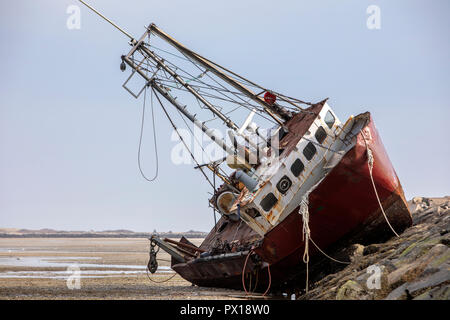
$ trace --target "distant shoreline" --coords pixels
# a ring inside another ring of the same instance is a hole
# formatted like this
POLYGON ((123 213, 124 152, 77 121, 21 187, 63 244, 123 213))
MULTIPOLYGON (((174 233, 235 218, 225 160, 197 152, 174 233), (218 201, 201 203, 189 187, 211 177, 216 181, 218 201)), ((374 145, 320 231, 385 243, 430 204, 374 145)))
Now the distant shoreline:
POLYGON ((30 232, 25 233, 0 233, 0 238, 149 238, 153 235, 164 238, 180 238, 184 236, 186 238, 205 238, 207 234, 206 232, 174 232, 148 233, 128 232, 124 233, 104 232, 60 232, 48 233, 30 232))

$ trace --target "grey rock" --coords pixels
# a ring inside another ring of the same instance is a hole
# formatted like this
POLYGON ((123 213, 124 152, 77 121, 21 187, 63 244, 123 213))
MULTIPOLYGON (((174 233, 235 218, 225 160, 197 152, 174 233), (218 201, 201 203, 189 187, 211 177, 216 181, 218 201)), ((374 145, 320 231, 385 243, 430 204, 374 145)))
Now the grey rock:
POLYGON ((412 293, 414 293, 422 289, 436 286, 440 284, 445 282, 450 281, 450 272, 447 270, 442 270, 432 275, 418 281, 408 284, 407 289, 412 293))
POLYGON ((444 286, 431 289, 414 298, 414 300, 450 300, 450 286, 446 285, 448 286, 444 286))
POLYGON ((336 296, 336 300, 363 300, 367 299, 367 295, 363 287, 358 283, 354 281, 350 280, 348 280, 345 284, 340 287, 338 291, 336 296))
POLYGON ((363 254, 364 256, 372 254, 378 252, 380 250, 380 246, 378 245, 371 244, 373 245, 366 246, 364 249, 363 254))
POLYGON ((431 299, 440 299, 449 300, 450 284, 450 197, 440 198, 425 198, 417 197, 408 203, 411 209, 418 209, 413 212, 413 226, 404 231, 398 238, 394 237, 384 243, 369 243, 364 246, 357 244, 343 250, 352 264, 322 274, 321 278, 315 280, 316 286, 306 295, 299 299, 385 299, 389 300, 408 299, 426 300, 431 299), (368 288, 368 281, 372 274, 367 272, 367 268, 374 265, 379 266, 382 270, 380 279, 381 289, 368 288))
POLYGON ((405 284, 401 285, 391 292, 389 294, 385 299, 386 300, 397 300, 401 298, 402 297, 406 296, 406 294, 405 290, 407 286, 406 282, 405 284))

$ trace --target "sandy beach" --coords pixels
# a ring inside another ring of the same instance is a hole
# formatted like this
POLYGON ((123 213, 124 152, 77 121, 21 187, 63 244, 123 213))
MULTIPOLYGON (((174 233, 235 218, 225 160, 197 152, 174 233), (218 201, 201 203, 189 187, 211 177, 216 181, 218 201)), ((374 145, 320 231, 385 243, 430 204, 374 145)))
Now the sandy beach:
MULTIPOLYGON (((168 263, 169 256, 161 250, 158 254, 159 266, 158 271, 154 274, 146 273, 146 265, 148 261, 149 241, 143 238, 0 238, 0 299, 165 299, 234 299, 243 293, 238 291, 210 288, 201 288, 193 286, 171 270, 168 263), (75 277, 80 274, 79 289, 75 286, 75 277), (149 279, 160 282, 172 278, 166 282, 156 283, 149 279)), ((197 244, 201 243, 202 239, 190 239, 193 243, 197 244)))

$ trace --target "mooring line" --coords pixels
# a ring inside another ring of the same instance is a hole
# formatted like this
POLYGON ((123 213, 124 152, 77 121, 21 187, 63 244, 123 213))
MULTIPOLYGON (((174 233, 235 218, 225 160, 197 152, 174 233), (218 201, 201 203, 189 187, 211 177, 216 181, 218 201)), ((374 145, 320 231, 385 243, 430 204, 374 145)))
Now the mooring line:
POLYGON ((368 146, 366 139, 362 133, 361 131, 361 136, 362 136, 365 143, 368 160, 368 164, 369 172, 374 191, 380 208, 383 215, 387 223, 394 234, 398 237, 400 237, 396 231, 394 229, 390 223, 388 218, 384 210, 377 191, 372 172, 374 164, 374 159, 372 151, 368 146))

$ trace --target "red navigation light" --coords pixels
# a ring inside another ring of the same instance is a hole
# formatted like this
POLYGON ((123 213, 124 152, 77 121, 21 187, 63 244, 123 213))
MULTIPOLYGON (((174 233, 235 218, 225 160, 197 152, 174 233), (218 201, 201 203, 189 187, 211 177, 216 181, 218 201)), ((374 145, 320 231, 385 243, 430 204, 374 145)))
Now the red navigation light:
POLYGON ((264 95, 264 101, 269 104, 272 105, 274 104, 276 100, 276 96, 270 92, 267 91, 264 95))

